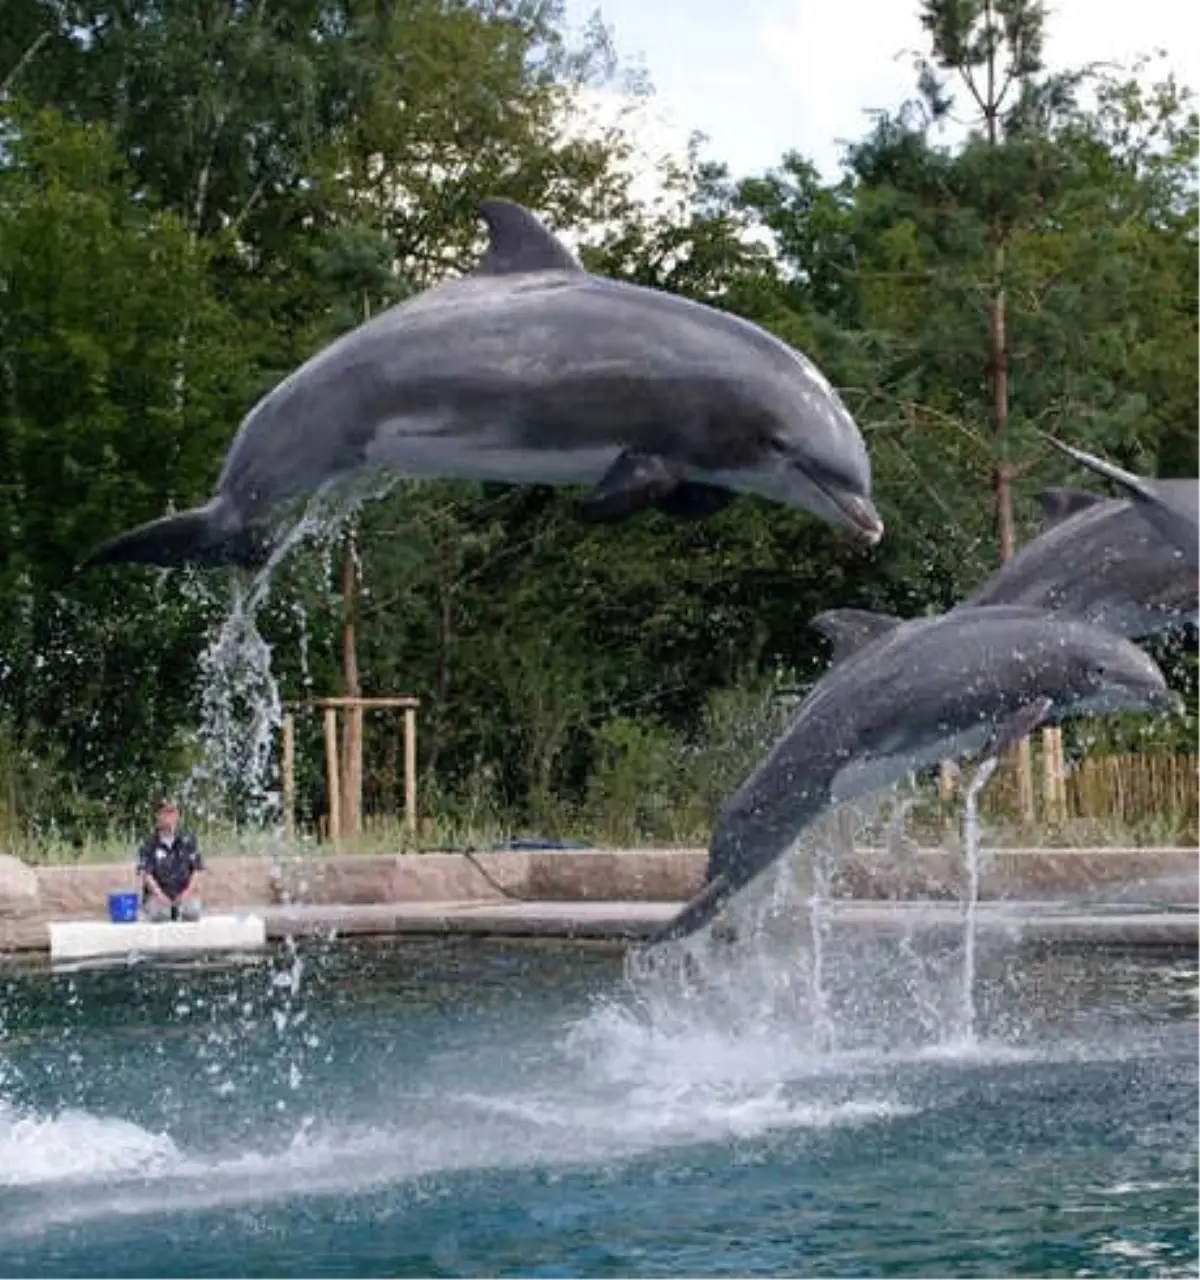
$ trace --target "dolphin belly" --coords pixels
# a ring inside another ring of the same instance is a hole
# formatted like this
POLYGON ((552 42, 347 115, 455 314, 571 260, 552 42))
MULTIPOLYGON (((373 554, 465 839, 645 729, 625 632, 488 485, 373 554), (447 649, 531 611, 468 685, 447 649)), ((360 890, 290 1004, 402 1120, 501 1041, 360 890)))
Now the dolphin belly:
POLYGON ((902 739, 887 753, 860 756, 850 759, 836 774, 830 786, 830 806, 861 798, 892 785, 910 773, 941 761, 974 756, 983 748, 994 732, 991 722, 982 722, 970 729, 942 736, 931 742, 906 744, 902 739))
POLYGON ((562 447, 554 448, 524 446, 512 430, 496 423, 479 430, 462 424, 439 427, 422 418, 403 417, 384 422, 365 449, 366 465, 388 468, 414 478, 430 479, 449 478, 482 481, 558 485, 594 485, 604 476, 620 453, 619 446, 585 442, 573 443, 566 432, 562 447))

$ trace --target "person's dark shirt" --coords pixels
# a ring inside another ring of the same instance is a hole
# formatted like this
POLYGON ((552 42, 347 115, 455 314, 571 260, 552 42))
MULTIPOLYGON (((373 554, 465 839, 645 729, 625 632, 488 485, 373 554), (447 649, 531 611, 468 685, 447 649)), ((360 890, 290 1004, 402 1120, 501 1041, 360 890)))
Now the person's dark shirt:
POLYGON ((139 872, 151 875, 167 898, 175 898, 188 887, 195 872, 203 869, 202 859, 198 851, 194 834, 178 830, 172 840, 153 832, 139 848, 137 864, 139 872))

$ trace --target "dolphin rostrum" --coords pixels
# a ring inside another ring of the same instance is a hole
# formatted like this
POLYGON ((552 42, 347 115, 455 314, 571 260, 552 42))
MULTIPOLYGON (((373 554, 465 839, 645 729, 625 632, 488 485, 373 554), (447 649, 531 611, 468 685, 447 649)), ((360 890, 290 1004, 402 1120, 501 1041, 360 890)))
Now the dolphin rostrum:
POLYGON ((438 285, 381 313, 312 357, 249 410, 229 450, 213 498, 198 508, 150 522, 95 549, 84 562, 258 566, 267 554, 279 508, 371 468, 409 476, 593 487, 580 512, 587 520, 618 520, 650 505, 672 514, 702 516, 720 509, 740 490, 813 513, 874 543, 884 529, 872 501, 869 458, 855 422, 827 380, 803 355, 744 319, 666 293, 588 274, 568 250, 526 208, 496 199, 481 206, 490 246, 473 273, 438 285))
POLYGON ((1024 607, 988 606, 906 621, 860 610, 834 610, 818 615, 810 624, 834 641, 833 666, 808 694, 789 729, 719 813, 710 844, 705 887, 654 940, 660 942, 686 936, 709 922, 725 902, 794 846, 799 836, 831 806, 868 795, 927 765, 951 758, 987 758, 1044 722, 1055 723, 1075 715, 1178 706, 1155 662, 1129 640, 1076 619, 1024 607))
POLYGON ((1173 545, 1182 552, 1189 566, 1195 570, 1200 564, 1198 499, 1200 495, 1200 482, 1196 479, 1148 479, 1140 477, 1106 460, 1067 444, 1045 433, 1041 433, 1046 441, 1075 461, 1113 482, 1126 492, 1141 514, 1173 545))
POLYGON ((1143 517, 1137 506, 1127 499, 1108 499, 1084 491, 1059 488, 1044 491, 1039 497, 1045 517, 1042 528, 955 609, 1002 604, 1021 605, 1064 613, 1132 638, 1149 636, 1195 619, 1198 599, 1197 575, 1187 567, 1183 554, 1143 517))

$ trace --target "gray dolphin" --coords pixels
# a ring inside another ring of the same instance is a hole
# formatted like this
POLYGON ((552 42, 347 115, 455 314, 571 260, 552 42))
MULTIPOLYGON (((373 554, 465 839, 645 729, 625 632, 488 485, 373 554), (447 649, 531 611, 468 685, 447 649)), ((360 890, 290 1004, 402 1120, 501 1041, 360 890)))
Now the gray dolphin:
POLYGON ((1075 461, 1115 483, 1126 492, 1141 514, 1173 545, 1182 552, 1188 565, 1193 569, 1200 567, 1200 511, 1200 479, 1148 479, 1140 477, 1106 460, 1067 444, 1045 433, 1041 433, 1046 441, 1075 461))
POLYGON ((1011 604, 1063 612, 1132 638, 1149 636, 1195 619, 1198 601, 1197 575, 1188 569, 1183 554, 1144 519, 1137 506, 1127 499, 1109 499, 1079 490, 1055 488, 1038 495, 1045 514, 1042 530, 955 608, 1011 604))
POLYGON ((654 940, 659 943, 691 934, 709 921, 727 900, 793 847, 799 835, 832 805, 868 795, 920 767, 956 757, 987 758, 1044 722, 1055 723, 1074 715, 1177 707, 1155 662, 1129 640, 1077 619, 1023 607, 989 606, 907 621, 859 610, 832 610, 817 616, 810 624, 834 640, 833 666, 805 698, 791 726, 719 814, 710 843, 705 887, 654 940))
POLYGON ((830 384, 807 358, 746 320, 668 294, 587 274, 567 248, 520 205, 494 200, 481 206, 490 246, 473 274, 438 285, 382 313, 312 357, 249 410, 230 448, 212 500, 199 508, 153 521, 95 549, 83 564, 134 562, 167 565, 261 564, 280 508, 356 473, 375 468, 410 476, 594 487, 580 514, 591 520, 617 520, 650 505, 683 517, 717 511, 742 490, 812 513, 876 543, 884 527, 872 502, 869 459, 857 425, 830 384))

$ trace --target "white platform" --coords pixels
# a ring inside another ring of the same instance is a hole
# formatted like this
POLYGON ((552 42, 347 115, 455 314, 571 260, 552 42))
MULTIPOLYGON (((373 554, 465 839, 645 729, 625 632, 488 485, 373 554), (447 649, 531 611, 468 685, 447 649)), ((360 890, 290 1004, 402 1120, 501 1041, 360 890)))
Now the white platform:
POLYGON ((204 915, 199 921, 153 923, 145 921, 122 923, 98 920, 61 920, 48 923, 51 959, 76 959, 86 957, 131 954, 169 954, 262 948, 267 944, 264 919, 256 914, 226 915, 204 915))

